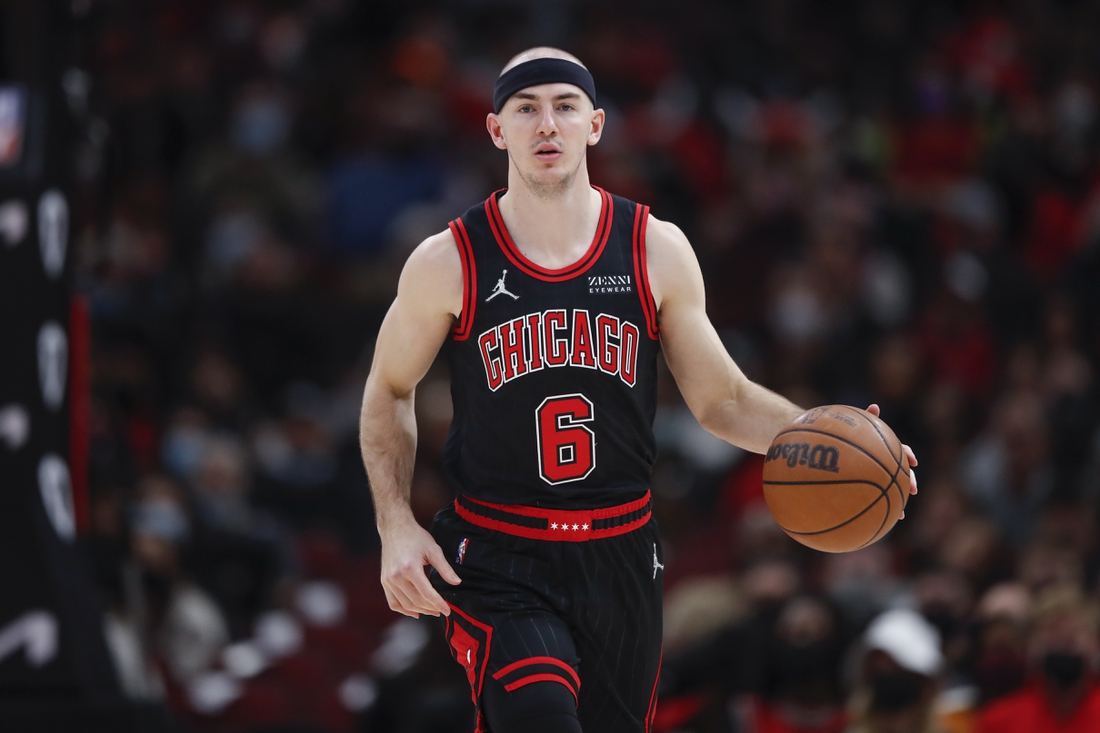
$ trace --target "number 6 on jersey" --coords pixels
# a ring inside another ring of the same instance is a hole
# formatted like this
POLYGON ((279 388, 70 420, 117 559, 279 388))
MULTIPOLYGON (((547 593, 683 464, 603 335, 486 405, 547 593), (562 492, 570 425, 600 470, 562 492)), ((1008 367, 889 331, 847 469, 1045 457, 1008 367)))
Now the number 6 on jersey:
POLYGON ((593 421, 594 405, 580 393, 547 397, 536 410, 536 429, 538 444, 540 478, 550 484, 558 484, 584 479, 593 470, 595 463, 595 433, 582 423, 593 421))

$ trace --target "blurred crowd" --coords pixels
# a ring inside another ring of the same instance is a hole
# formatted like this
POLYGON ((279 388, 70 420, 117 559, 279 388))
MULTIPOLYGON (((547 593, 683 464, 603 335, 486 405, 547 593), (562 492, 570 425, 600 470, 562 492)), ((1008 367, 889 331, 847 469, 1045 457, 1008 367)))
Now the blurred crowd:
MULTIPOLYGON (((492 83, 506 59, 527 46, 549 42, 576 53, 592 70, 609 123, 588 161, 593 183, 650 206, 688 233, 707 277, 709 312, 730 352, 750 376, 802 405, 879 403, 883 418, 919 456, 920 492, 888 537, 859 552, 828 556, 796 546, 772 521, 760 493, 761 460, 704 433, 663 369, 656 431, 661 451, 652 486, 667 557, 665 663, 655 730, 706 733, 969 733, 1100 730, 1100 636, 1097 527, 1100 477, 1100 7, 1095 0, 985 2, 958 0, 692 0, 685 2, 242 0, 100 0, 89 4, 83 45, 92 80, 87 132, 76 160, 78 201, 87 224, 79 234, 78 288, 89 304, 93 327, 89 550, 106 614, 107 637, 125 690, 135 701, 169 707, 180 730, 446 733, 473 730, 471 698, 462 669, 450 660, 438 620, 401 618, 388 610, 378 582, 377 538, 357 438, 358 412, 374 336, 411 247, 505 183, 506 159, 486 138, 492 83)), ((411 501, 423 524, 452 497, 438 464, 451 413, 446 370, 438 364, 416 393, 420 444, 411 501)))

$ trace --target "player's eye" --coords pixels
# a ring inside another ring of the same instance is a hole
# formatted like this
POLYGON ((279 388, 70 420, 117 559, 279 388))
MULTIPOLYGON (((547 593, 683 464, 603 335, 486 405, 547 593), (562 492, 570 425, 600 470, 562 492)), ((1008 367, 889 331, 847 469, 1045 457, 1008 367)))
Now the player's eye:
POLYGON ((564 111, 572 111, 575 107, 571 104, 567 103, 562 105, 561 104, 560 109, 564 111))
POLYGON ((524 104, 526 105, 521 105, 518 109, 518 111, 522 113, 526 113, 531 111, 534 109, 530 106, 532 105, 528 105, 524 104))

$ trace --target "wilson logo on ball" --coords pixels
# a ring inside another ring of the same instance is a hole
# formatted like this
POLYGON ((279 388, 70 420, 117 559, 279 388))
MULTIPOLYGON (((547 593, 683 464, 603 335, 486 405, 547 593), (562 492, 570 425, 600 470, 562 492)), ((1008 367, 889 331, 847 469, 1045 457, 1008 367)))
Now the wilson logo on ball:
POLYGON ((777 460, 785 460, 789 468, 801 465, 810 468, 828 471, 834 473, 839 472, 839 450, 835 447, 818 444, 812 446, 808 443, 796 442, 790 442, 772 445, 766 456, 765 463, 777 460))

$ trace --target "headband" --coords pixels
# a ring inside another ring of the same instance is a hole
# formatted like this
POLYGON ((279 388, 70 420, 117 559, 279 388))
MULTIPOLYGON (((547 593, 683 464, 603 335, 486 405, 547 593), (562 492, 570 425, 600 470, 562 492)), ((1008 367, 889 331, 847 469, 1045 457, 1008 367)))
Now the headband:
POLYGON ((595 107, 596 99, 594 80, 588 70, 574 62, 556 58, 538 58, 519 64, 503 74, 495 81, 493 99, 495 112, 499 114, 508 99, 523 88, 550 83, 567 83, 578 87, 585 92, 595 107))

